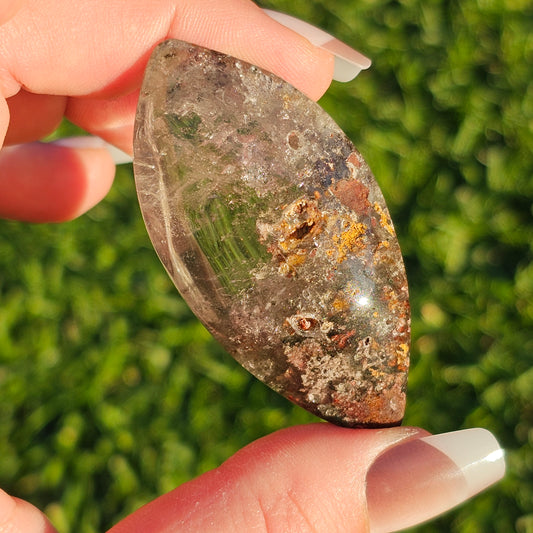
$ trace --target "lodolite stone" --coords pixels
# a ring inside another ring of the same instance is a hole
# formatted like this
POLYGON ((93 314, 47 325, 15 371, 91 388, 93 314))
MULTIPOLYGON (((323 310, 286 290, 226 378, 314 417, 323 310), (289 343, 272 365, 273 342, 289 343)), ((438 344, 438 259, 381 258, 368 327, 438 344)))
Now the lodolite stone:
POLYGON ((292 401, 328 421, 348 427, 379 427, 400 424, 404 413, 410 337, 410 320, 407 282, 399 246, 383 196, 365 161, 342 131, 320 107, 280 78, 235 58, 172 39, 157 46, 149 62, 140 96, 135 125, 134 170, 140 205, 152 243, 175 284, 196 315, 235 359, 256 377, 292 401))

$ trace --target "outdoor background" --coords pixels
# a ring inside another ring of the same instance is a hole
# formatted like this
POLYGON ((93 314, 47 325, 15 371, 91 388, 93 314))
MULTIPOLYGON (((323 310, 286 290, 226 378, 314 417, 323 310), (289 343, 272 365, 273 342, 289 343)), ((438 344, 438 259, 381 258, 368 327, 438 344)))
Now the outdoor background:
MULTIPOLYGON (((388 202, 404 254, 410 286, 413 318, 412 367, 405 424, 422 426, 436 433, 477 426, 491 429, 507 451, 508 475, 501 484, 438 520, 413 532, 533 532, 533 287, 532 240, 533 154, 533 8, 530 0, 343 0, 276 0, 262 6, 289 12, 323 27, 373 58, 373 67, 348 85, 334 84, 320 103, 349 135, 370 164, 388 202)), ((120 167, 111 194, 88 214, 69 224, 39 226, 0 221, 0 487, 43 508, 62 533, 99 533, 142 504, 222 462, 242 446, 277 429, 313 420, 311 416, 290 404, 249 375, 211 339, 175 291, 149 243, 136 201, 131 165, 120 167)))

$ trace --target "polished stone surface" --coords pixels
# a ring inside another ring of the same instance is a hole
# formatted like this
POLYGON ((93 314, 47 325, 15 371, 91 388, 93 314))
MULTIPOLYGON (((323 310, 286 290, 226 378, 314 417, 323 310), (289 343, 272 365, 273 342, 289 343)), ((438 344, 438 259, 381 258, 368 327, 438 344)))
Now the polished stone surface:
POLYGON ((156 48, 147 67, 136 116, 134 169, 140 204, 152 243, 173 281, 194 312, 237 361, 258 378, 295 403, 331 422, 349 427, 378 427, 400 424, 404 413, 410 337, 410 319, 407 283, 401 253, 383 196, 366 162, 333 120, 316 104, 276 76, 237 59, 179 41, 166 41, 156 48))

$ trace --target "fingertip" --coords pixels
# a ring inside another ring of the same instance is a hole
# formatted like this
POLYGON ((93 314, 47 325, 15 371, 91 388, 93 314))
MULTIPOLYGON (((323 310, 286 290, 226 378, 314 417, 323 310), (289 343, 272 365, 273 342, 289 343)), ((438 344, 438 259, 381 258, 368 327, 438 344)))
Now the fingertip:
POLYGON ((317 27, 303 20, 284 13, 265 9, 264 11, 272 18, 308 39, 311 43, 321 49, 332 53, 335 57, 335 63, 333 77, 336 81, 347 82, 355 78, 361 71, 371 67, 371 60, 358 51, 344 43, 332 35, 317 27))
POLYGON ((264 46, 260 51, 263 55, 260 60, 266 64, 266 68, 294 86, 313 100, 317 100, 328 90, 333 78, 335 59, 333 54, 313 44, 305 37, 271 18, 265 13, 261 11, 261 17, 267 19, 262 22, 264 29, 264 46))
POLYGON ((63 117, 67 100, 65 96, 35 94, 22 89, 6 100, 9 110, 9 123, 4 141, 6 145, 20 144, 35 141, 43 138, 57 129, 63 117))
POLYGON ((248 62, 277 75, 316 101, 327 90, 333 77, 334 59, 332 54, 315 46, 306 38, 269 17, 263 10, 248 0, 221 0, 215 4, 209 0, 198 0, 177 11, 169 32, 169 37, 176 38, 228 54, 248 62), (205 14, 207 9, 212 15, 206 21, 205 14))
POLYGON ((257 50, 263 55, 260 59, 264 64, 266 68, 294 86, 316 102, 327 90, 332 82, 334 69, 334 57, 331 53, 312 44, 307 38, 274 20, 265 13, 260 10, 261 25, 264 29, 262 37, 263 46, 257 50))
POLYGON ((0 217, 27 222, 62 222, 74 219, 87 211, 101 200, 107 193, 112 183, 115 171, 115 166, 111 156, 105 148, 68 147, 53 143, 32 143, 8 147, 0 150, 0 217))
POLYGON ((75 150, 76 154, 85 170, 86 186, 84 194, 81 198, 79 204, 70 217, 71 219, 79 217, 91 209, 104 199, 111 187, 113 182, 116 170, 116 166, 112 156, 108 150, 104 148, 80 148, 75 150))
POLYGON ((315 68, 321 72, 321 74, 314 82, 308 95, 312 100, 317 101, 322 97, 329 88, 333 79, 335 67, 335 59, 332 54, 322 49, 312 45, 315 50, 317 67, 315 68))
POLYGON ((296 34, 289 39, 293 42, 293 47, 279 50, 274 60, 279 63, 279 76, 290 83, 314 101, 320 100, 331 84, 333 77, 335 61, 333 54, 312 44, 303 37, 296 34))

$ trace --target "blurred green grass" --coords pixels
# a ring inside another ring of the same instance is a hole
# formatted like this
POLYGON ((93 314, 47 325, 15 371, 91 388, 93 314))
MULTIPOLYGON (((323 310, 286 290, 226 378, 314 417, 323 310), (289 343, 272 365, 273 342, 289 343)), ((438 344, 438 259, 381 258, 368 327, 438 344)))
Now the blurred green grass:
MULTIPOLYGON (((434 433, 481 425, 493 431, 507 451, 509 473, 502 483, 440 519, 413 532, 533 532, 533 291, 532 240, 533 152, 533 6, 526 0, 435 0, 275 1, 261 5, 293 14, 323 27, 370 56, 375 65, 349 85, 334 84, 321 103, 348 134, 372 167, 388 202, 404 252, 410 285, 413 319, 413 344, 406 424, 421 425, 434 433)), ((293 406, 248 375, 211 338, 181 300, 158 261, 148 239, 138 210, 130 165, 118 169, 116 183, 106 200, 75 222, 59 225, 28 225, 0 220, 0 487, 45 509, 62 533, 102 531, 145 502, 219 463, 250 441, 280 428, 312 420, 312 416, 293 406)))

